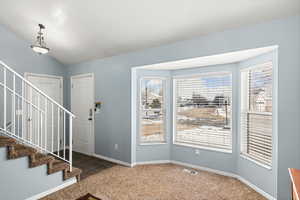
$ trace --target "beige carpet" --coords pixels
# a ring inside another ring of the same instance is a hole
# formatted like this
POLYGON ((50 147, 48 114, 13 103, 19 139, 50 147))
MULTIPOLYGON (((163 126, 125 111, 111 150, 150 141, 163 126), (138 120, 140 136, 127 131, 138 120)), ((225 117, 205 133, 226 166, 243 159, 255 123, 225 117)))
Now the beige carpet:
POLYGON ((235 179, 198 170, 198 175, 192 175, 183 171, 183 167, 171 164, 162 164, 160 165, 151 165, 139 166, 132 168, 123 167, 117 165, 104 170, 85 179, 78 183, 43 198, 43 200, 74 200, 88 193, 104 200, 265 200, 265 198, 241 182, 235 179))

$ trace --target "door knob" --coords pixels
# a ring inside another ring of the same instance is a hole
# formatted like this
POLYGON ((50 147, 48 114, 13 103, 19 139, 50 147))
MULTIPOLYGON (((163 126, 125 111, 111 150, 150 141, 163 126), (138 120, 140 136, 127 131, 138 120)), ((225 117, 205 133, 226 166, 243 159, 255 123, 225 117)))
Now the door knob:
POLYGON ((88 120, 91 121, 92 121, 93 111, 93 109, 89 109, 89 116, 88 120))

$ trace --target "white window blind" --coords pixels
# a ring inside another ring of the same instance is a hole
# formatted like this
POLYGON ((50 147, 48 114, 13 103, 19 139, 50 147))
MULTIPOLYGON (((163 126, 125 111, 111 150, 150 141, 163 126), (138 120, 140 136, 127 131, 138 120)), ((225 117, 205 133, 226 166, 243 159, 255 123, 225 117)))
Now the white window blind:
POLYGON ((272 63, 270 62, 258 66, 250 67, 241 71, 241 134, 242 132, 241 150, 242 154, 259 162, 270 167, 272 163, 272 87, 273 83, 272 74, 272 63))
POLYGON ((139 106, 140 110, 139 114, 140 122, 140 143, 156 143, 165 142, 165 84, 166 80, 162 78, 153 78, 149 77, 149 78, 146 77, 141 79, 140 86, 140 101, 139 106))
POLYGON ((232 147, 231 116, 232 79, 231 72, 212 72, 190 77, 179 78, 174 77, 174 93, 175 91, 174 100, 174 125, 175 143, 186 145, 195 145, 200 147, 227 150, 231 151, 232 147))

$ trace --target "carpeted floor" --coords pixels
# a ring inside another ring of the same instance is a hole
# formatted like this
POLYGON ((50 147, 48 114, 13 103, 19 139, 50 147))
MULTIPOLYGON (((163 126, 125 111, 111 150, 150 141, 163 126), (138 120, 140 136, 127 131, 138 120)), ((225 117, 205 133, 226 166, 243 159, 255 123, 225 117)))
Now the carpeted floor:
POLYGON ((198 170, 198 175, 192 175, 183 171, 183 167, 171 164, 162 164, 160 165, 149 165, 139 166, 132 168, 124 167, 117 165, 103 170, 86 178, 80 182, 43 198, 43 200, 74 200, 89 193, 103 200, 265 200, 265 198, 247 186, 235 179, 198 170))

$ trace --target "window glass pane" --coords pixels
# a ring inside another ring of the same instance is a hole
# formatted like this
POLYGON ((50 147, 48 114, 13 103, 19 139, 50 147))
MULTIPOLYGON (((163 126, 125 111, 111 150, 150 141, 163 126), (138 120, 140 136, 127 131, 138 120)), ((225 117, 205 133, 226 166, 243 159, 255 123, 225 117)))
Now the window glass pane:
POLYGON ((140 99, 140 142, 144 143, 155 142, 165 142, 165 119, 164 90, 165 80, 161 79, 153 79, 143 78, 141 81, 140 94, 141 98, 140 99))
POLYGON ((272 158, 272 63, 267 63, 260 66, 249 67, 241 73, 242 80, 241 85, 241 112, 241 131, 242 135, 241 148, 242 154, 255 160, 267 166, 271 166, 272 158))
POLYGON ((249 70, 249 96, 250 108, 248 108, 252 111, 259 112, 272 112, 272 66, 268 66, 264 67, 256 68, 249 70))
POLYGON ((231 100, 232 86, 231 73, 227 72, 223 72, 219 73, 207 73, 196 77, 182 78, 175 78, 176 96, 176 136, 175 141, 178 143, 182 143, 221 149, 231 150, 231 100))

